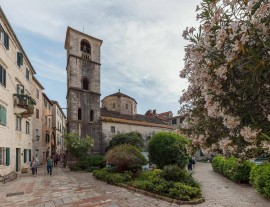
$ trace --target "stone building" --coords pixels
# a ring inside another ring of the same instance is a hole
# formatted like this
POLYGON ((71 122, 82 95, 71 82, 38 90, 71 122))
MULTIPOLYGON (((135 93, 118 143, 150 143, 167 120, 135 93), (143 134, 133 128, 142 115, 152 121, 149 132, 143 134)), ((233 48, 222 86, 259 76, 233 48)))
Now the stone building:
POLYGON ((64 113, 62 109, 57 101, 51 100, 52 104, 53 104, 52 111, 52 123, 53 133, 55 136, 55 149, 54 153, 58 153, 59 154, 64 152, 65 150, 64 144, 64 140, 63 136, 65 132, 65 122, 66 118, 64 113))
POLYGON ((103 41, 95 38, 68 27, 66 35, 65 48, 67 51, 67 118, 67 126, 68 132, 78 132, 83 137, 90 134, 94 139, 94 151, 99 153, 102 149, 101 130, 100 107, 100 47, 103 41))
POLYGON ((91 135, 94 139, 94 152, 100 153, 104 152, 105 147, 114 135, 118 133, 124 133, 134 131, 141 133, 146 143, 148 139, 157 132, 164 130, 169 131, 173 129, 164 119, 157 116, 150 116, 137 114, 137 103, 135 99, 120 92, 107 96, 102 101, 102 107, 100 107, 100 67, 101 63, 100 58, 100 48, 103 41, 68 27, 66 35, 65 48, 67 52, 67 132, 77 132, 80 136, 91 135))
POLYGON ((36 109, 34 112, 32 128, 32 134, 33 152, 33 156, 37 157, 40 160, 42 160, 43 146, 43 142, 42 144, 43 138, 42 134, 43 116, 43 112, 42 114, 43 108, 43 99, 41 94, 44 89, 44 88, 38 80, 33 76, 32 87, 32 93, 36 103, 36 109))
POLYGON ((45 163, 47 157, 53 154, 54 153, 56 148, 55 143, 55 135, 52 127, 53 117, 54 119, 52 111, 53 104, 50 99, 49 99, 45 93, 42 93, 42 98, 43 102, 42 109, 42 134, 42 153, 40 159, 39 159, 41 163, 45 163))
POLYGON ((32 150, 33 131, 31 130, 34 119, 33 118, 36 103, 33 92, 33 77, 36 73, 11 26, 8 21, 1 7, 0 8, 0 175, 6 174, 12 171, 20 171, 22 168, 29 167, 29 160, 31 160, 32 150))

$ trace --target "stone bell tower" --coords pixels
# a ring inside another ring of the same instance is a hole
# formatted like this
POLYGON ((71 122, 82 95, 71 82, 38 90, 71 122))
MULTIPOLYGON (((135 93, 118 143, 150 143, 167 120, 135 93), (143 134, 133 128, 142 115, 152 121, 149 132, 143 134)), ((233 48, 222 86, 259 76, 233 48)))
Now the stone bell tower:
POLYGON ((103 41, 78 31, 72 28, 68 27, 66 33, 65 48, 67 52, 67 68, 66 66, 67 74, 67 129, 68 133, 74 132, 78 133, 82 137, 88 135, 94 138, 94 153, 102 152, 103 148, 100 112, 100 62, 100 48, 103 41))

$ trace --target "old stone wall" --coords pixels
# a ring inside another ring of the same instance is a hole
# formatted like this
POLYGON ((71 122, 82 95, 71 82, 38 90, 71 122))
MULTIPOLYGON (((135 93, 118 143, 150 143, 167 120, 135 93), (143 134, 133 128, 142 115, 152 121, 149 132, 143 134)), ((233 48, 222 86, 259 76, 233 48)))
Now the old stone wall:
POLYGON ((127 97, 117 96, 108 96, 104 98, 102 102, 102 106, 103 108, 105 107, 110 111, 114 111, 119 113, 124 114, 132 115, 137 113, 137 109, 136 102, 132 99, 127 97))
POLYGON ((102 122, 102 134, 104 141, 103 145, 106 146, 107 146, 109 142, 116 134, 132 132, 135 131, 141 133, 143 137, 144 141, 144 151, 146 151, 147 145, 148 142, 150 138, 158 132, 163 131, 171 131, 170 129, 164 128, 154 127, 144 126, 125 124, 121 123, 109 122, 102 122), (112 128, 113 127, 115 127, 115 133, 113 133, 112 128))

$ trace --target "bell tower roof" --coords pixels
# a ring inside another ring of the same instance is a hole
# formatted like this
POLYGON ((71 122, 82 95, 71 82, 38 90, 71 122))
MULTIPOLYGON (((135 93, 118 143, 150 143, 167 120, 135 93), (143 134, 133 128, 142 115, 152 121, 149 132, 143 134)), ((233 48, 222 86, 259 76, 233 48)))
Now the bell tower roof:
POLYGON ((70 30, 71 31, 72 31, 78 34, 83 35, 92 40, 97 42, 101 45, 103 41, 99 39, 84 33, 74 29, 68 26, 67 29, 65 43, 65 49, 67 49, 69 41, 70 30))

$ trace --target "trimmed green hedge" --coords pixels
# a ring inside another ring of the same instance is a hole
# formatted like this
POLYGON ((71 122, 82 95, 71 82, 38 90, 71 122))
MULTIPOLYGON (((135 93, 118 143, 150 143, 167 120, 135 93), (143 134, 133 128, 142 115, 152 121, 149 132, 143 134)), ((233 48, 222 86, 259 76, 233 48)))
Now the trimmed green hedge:
POLYGON ((237 159, 237 158, 232 157, 228 158, 225 158, 221 156, 214 157, 212 164, 213 169, 217 172, 224 175, 230 179, 236 182, 243 183, 249 183, 249 180, 250 172, 252 168, 253 164, 249 161, 245 161, 244 163, 240 163, 237 159))
MULTIPOLYGON (((154 171, 149 171, 141 172, 139 176, 131 181, 131 172, 119 173, 114 173, 108 169, 100 169, 102 170, 97 170, 93 172, 93 176, 98 179, 105 181, 110 184, 118 185, 119 184, 128 184, 133 187, 163 196, 181 200, 185 201, 189 201, 193 199, 200 198, 202 197, 200 187, 198 183, 192 178, 190 174, 186 173, 186 172, 181 174, 182 178, 177 178, 178 181, 167 180, 163 177, 164 175, 167 179, 169 174, 172 172, 167 172, 164 174, 162 170, 158 169, 152 170, 154 171)), ((168 177, 171 178, 171 176, 168 177)))
POLYGON ((83 171, 92 172, 94 170, 100 169, 104 167, 105 167, 106 163, 105 162, 104 156, 100 155, 87 155, 89 156, 81 157, 77 163, 71 164, 69 166, 71 171, 83 171))
POLYGON ((107 182, 107 183, 116 185, 122 183, 124 183, 131 180, 131 172, 119 173, 111 173, 109 169, 104 168, 102 169, 93 171, 93 176, 99 180, 101 180, 107 182))
POLYGON ((232 158, 227 158, 227 159, 221 156, 218 156, 214 158, 212 162, 212 166, 214 170, 215 171, 224 175, 230 179, 236 182, 243 183, 249 183, 261 194, 266 198, 270 198, 270 165, 269 163, 265 163, 261 165, 257 165, 252 163, 249 161, 247 161, 243 163, 239 163, 236 158, 230 157, 232 158))
POLYGON ((168 181, 163 178, 158 177, 151 180, 135 180, 132 184, 133 187, 137 188, 153 193, 163 196, 185 201, 189 201, 195 198, 200 198, 201 196, 201 189, 198 187, 193 187, 180 182, 178 182, 168 181))
POLYGON ((269 163, 265 163, 261 165, 257 165, 253 166, 253 167, 250 174, 250 182, 255 189, 261 194, 267 198, 270 198, 270 165, 269 163))

